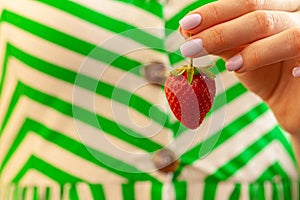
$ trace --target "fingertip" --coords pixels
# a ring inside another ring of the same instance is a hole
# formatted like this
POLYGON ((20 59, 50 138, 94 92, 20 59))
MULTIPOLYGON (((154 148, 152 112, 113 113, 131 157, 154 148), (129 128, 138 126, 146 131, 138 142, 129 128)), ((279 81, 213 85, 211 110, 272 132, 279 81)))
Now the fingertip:
POLYGON ((226 69, 229 71, 235 71, 240 69, 243 65, 243 58, 241 54, 237 54, 239 55, 234 56, 231 58, 227 60, 226 65, 226 69))
POLYGON ((202 20, 202 16, 199 14, 193 13, 195 14, 190 14, 181 19, 179 22, 181 28, 186 31, 192 29, 196 27, 200 24, 202 20))
POLYGON ((293 68, 293 69, 292 73, 295 78, 300 78, 300 66, 298 67, 293 68))
POLYGON ((178 31, 179 31, 180 34, 185 40, 189 38, 189 34, 187 32, 183 31, 182 27, 180 26, 178 31))

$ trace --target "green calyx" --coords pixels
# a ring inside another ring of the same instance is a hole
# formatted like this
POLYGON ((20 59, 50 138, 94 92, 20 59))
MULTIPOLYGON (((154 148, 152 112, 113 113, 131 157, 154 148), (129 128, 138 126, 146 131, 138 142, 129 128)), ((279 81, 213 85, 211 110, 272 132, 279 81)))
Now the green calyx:
POLYGON ((194 76, 195 75, 199 74, 201 72, 205 74, 205 75, 211 79, 214 79, 215 77, 215 75, 208 69, 215 65, 215 64, 202 67, 196 67, 191 64, 189 65, 184 65, 175 69, 170 72, 170 75, 175 76, 179 76, 183 74, 185 72, 187 72, 187 79, 189 84, 191 84, 193 80, 194 76))

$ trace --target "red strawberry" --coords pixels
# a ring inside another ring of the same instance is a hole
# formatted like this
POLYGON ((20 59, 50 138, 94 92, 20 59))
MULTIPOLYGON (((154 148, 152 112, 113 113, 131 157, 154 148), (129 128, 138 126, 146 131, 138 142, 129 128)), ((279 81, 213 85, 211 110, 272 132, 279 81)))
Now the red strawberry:
POLYGON ((199 127, 206 115, 208 113, 212 106, 215 95, 216 90, 214 76, 211 72, 205 69, 196 68, 192 66, 183 66, 176 69, 172 71, 166 81, 165 86, 165 94, 171 109, 177 119, 184 125, 188 128, 193 129, 199 127))

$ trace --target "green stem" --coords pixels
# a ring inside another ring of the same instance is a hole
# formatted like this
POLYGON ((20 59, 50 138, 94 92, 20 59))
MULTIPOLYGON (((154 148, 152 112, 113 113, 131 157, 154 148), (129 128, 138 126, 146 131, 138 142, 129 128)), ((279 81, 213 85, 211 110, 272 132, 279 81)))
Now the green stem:
POLYGON ((193 58, 190 58, 190 63, 189 67, 192 68, 193 66, 193 58))
MULTIPOLYGON (((190 58, 190 63, 189 68, 192 69, 193 67, 193 58, 190 58)), ((192 34, 190 32, 190 37, 192 37, 192 34)))

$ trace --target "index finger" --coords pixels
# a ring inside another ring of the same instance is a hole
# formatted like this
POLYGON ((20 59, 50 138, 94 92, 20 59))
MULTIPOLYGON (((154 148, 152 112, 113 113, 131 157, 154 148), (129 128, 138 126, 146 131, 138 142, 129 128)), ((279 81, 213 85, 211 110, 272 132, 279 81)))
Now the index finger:
POLYGON ((286 1, 278 0, 224 0, 220 0, 205 5, 191 12, 183 18, 180 22, 180 29, 182 34, 195 34, 200 32, 203 30, 213 26, 233 19, 241 16, 250 12, 258 10, 267 10, 290 11, 296 11, 300 6, 300 0, 284 0, 286 1))

